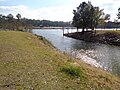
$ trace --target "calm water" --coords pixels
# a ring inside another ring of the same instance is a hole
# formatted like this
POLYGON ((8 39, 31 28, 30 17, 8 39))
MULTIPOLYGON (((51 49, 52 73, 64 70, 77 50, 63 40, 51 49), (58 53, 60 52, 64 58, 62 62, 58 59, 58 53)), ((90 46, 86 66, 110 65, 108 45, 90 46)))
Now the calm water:
MULTIPOLYGON (((44 37, 50 41, 55 47, 63 52, 65 52, 72 55, 73 56, 77 58, 79 58, 89 64, 93 65, 97 67, 100 67, 113 73, 119 76, 120 76, 120 47, 108 45, 103 44, 93 43, 83 41, 70 38, 63 36, 63 31, 60 29, 42 30, 38 29, 34 29, 33 32, 35 34, 40 35, 44 37)), ((69 31, 72 32, 74 32, 74 30, 69 31)), ((68 31, 66 30, 65 30, 66 32, 68 31)))

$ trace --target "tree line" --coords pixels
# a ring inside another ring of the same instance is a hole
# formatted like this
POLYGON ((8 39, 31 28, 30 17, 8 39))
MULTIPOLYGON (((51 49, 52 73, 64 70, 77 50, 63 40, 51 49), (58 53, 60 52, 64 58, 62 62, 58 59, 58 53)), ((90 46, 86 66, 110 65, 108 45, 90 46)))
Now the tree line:
POLYGON ((24 30, 24 31, 29 29, 33 26, 31 24, 27 23, 26 22, 24 19, 23 20, 20 14, 17 14, 16 16, 16 20, 12 14, 8 14, 7 16, 0 14, 0 29, 3 30, 24 30))
POLYGON ((0 29, 3 30, 24 30, 24 31, 32 28, 33 27, 71 27, 72 26, 70 22, 57 21, 43 20, 39 20, 31 19, 23 18, 22 19, 21 14, 17 14, 16 17, 16 19, 12 14, 8 14, 7 16, 0 14, 0 29))
POLYGON ((71 27, 72 26, 70 22, 56 21, 44 20, 40 20, 30 19, 26 19, 26 22, 30 24, 35 27, 43 27, 41 26, 46 27, 71 27))
POLYGON ((86 31, 85 30, 86 28, 86 30, 90 29, 93 30, 98 27, 101 28, 108 28, 106 27, 113 28, 118 27, 120 26, 118 20, 119 18, 120 20, 120 7, 118 10, 117 19, 113 22, 108 22, 110 19, 110 14, 105 14, 102 8, 101 10, 99 7, 94 7, 89 0, 88 3, 84 2, 83 2, 78 6, 76 10, 73 10, 74 17, 73 18, 72 25, 76 27, 78 28, 76 29, 82 28, 82 32, 86 31))
POLYGON ((72 23, 70 22, 57 21, 43 20, 39 20, 23 18, 22 19, 21 14, 17 14, 16 17, 16 19, 12 14, 8 14, 7 16, 0 14, 0 29, 3 30, 24 30, 24 31, 32 28, 33 27, 76 27, 77 29, 82 28, 83 33, 84 31, 89 29, 94 30, 96 28, 119 28, 120 26, 118 19, 120 19, 120 7, 118 10, 117 19, 113 22, 109 21, 110 19, 110 14, 105 14, 103 9, 101 9, 98 7, 93 6, 91 3, 91 2, 88 1, 88 3, 84 2, 80 3, 80 4, 77 8, 76 10, 73 10, 73 14, 74 14, 72 23))

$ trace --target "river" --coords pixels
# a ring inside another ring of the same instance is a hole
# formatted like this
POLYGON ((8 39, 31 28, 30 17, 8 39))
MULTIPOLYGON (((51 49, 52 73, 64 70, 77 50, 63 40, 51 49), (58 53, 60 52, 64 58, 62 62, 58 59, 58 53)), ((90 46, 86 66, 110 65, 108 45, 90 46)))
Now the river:
MULTIPOLYGON (((112 73, 119 76, 120 78, 120 47, 116 46, 102 44, 96 43, 87 42, 80 40, 78 40, 70 38, 63 36, 63 30, 59 29, 33 29, 32 32, 34 34, 36 34, 44 37, 50 41, 55 47, 61 51, 71 55, 74 57, 78 58, 83 61, 96 67, 99 67, 112 73)), ((73 32, 76 30, 71 30, 71 32, 73 32)), ((66 32, 68 32, 67 28, 65 31, 66 32)))

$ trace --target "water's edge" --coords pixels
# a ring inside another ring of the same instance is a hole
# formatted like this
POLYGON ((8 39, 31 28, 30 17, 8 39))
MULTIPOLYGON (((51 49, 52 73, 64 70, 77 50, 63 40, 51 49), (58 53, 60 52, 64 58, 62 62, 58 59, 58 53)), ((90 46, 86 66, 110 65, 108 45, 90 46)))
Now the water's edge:
POLYGON ((37 34, 38 36, 42 36, 44 37, 53 44, 56 48, 62 52, 67 53, 69 55, 79 59, 93 66, 102 68, 103 69, 111 72, 115 74, 120 75, 119 66, 120 68, 120 48, 118 47, 113 46, 109 45, 100 44, 96 43, 85 42, 83 41, 77 40, 70 38, 64 37, 62 31, 60 30, 33 30, 33 34, 37 34))

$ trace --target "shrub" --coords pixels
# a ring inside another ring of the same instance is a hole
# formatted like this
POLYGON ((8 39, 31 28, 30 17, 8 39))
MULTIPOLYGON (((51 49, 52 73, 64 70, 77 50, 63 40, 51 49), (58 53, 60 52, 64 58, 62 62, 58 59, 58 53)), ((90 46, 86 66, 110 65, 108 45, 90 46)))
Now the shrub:
POLYGON ((76 77, 82 77, 83 75, 83 73, 81 69, 80 68, 80 67, 68 64, 66 65, 64 65, 61 69, 60 71, 65 73, 71 76, 76 77))

